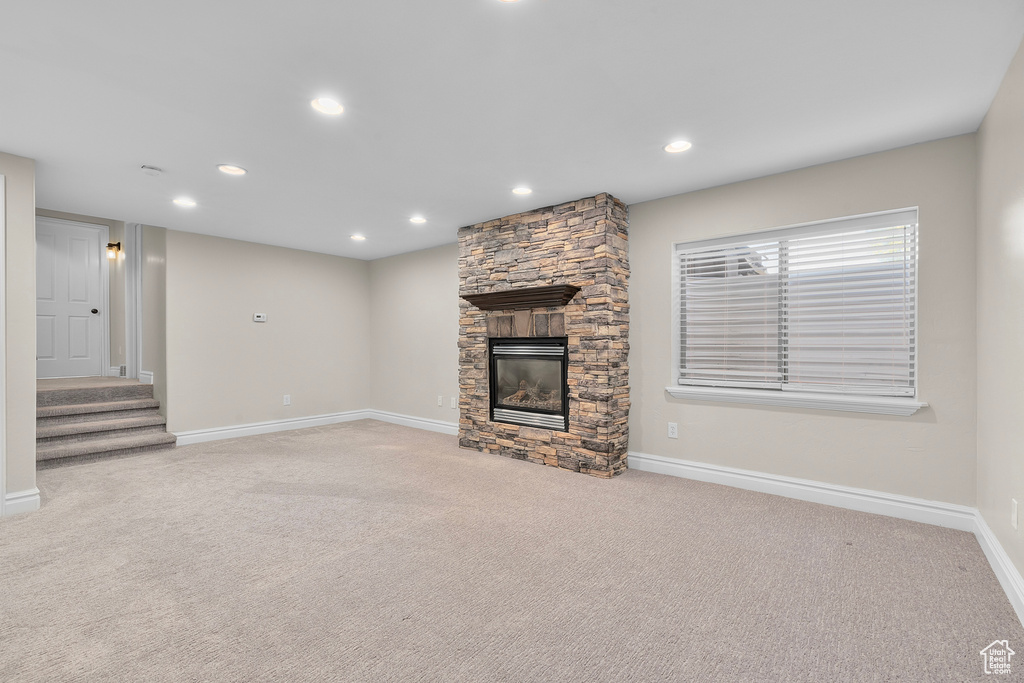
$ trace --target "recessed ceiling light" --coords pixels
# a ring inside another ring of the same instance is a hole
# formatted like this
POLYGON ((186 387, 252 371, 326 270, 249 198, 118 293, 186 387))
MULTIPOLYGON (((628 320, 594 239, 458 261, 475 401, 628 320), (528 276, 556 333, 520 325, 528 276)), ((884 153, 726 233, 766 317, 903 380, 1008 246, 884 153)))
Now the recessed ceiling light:
POLYGON ((685 151, 693 147, 691 142, 683 140, 679 140, 667 144, 664 148, 665 151, 671 153, 677 153, 685 151))
POLYGON ((410 218, 410 222, 417 224, 421 224, 426 222, 426 219, 422 216, 417 215, 410 218))
POLYGON ((518 195, 527 195, 532 193, 532 189, 525 187, 521 186, 513 189, 512 192, 518 195))
POLYGON ((216 167, 222 172, 229 175, 239 176, 247 174, 247 169, 234 165, 230 164, 221 164, 216 167))
POLYGON ((355 241, 365 241, 366 237, 360 234, 354 234, 350 236, 350 238, 355 241))
POLYGON ((173 203, 182 207, 196 207, 196 202, 190 198, 184 197, 174 198, 173 203))
POLYGON ((320 97, 312 100, 311 105, 316 111, 328 115, 336 116, 342 114, 344 110, 343 106, 335 99, 328 97, 320 97))

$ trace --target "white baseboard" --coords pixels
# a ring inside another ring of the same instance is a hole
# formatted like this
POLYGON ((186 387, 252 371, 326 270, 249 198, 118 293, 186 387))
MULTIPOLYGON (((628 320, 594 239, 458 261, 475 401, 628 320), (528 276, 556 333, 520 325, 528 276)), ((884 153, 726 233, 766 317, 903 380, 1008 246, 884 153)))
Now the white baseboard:
POLYGON ((177 439, 177 445, 181 446, 210 441, 256 435, 339 423, 363 419, 374 419, 400 425, 453 435, 458 434, 458 424, 375 410, 364 409, 338 413, 263 422, 198 430, 175 432, 177 439))
POLYGON ((346 412, 239 425, 189 431, 175 432, 177 439, 177 445, 181 446, 210 441, 248 436, 320 426, 363 419, 372 419, 371 411, 365 410, 358 410, 346 412))
POLYGON ((967 531, 974 531, 976 508, 824 483, 677 459, 647 454, 630 452, 627 463, 630 468, 692 479, 808 501, 967 531))
POLYGON ((29 490, 7 493, 5 497, 4 506, 4 516, 10 516, 22 513, 37 511, 40 507, 40 493, 37 487, 29 490))
POLYGON ((457 435, 459 428, 458 423, 437 420, 404 415, 385 411, 373 410, 368 410, 369 418, 396 424, 451 435, 457 435))
POLYGON ((107 369, 106 376, 111 377, 120 377, 120 368, 112 366, 107 369))
POLYGON ((141 384, 154 384, 154 372, 141 370, 140 369, 138 378, 141 384))
POLYGON ((628 456, 629 468, 745 489, 839 507, 935 525, 974 533, 994 572, 1016 612, 1019 620, 1024 624, 1024 579, 976 508, 880 492, 721 466, 682 460, 649 454, 630 452, 628 456))
POLYGON ((994 572, 1016 612, 1019 620, 1024 624, 1024 579, 1007 554, 979 511, 976 511, 976 522, 974 533, 994 572))

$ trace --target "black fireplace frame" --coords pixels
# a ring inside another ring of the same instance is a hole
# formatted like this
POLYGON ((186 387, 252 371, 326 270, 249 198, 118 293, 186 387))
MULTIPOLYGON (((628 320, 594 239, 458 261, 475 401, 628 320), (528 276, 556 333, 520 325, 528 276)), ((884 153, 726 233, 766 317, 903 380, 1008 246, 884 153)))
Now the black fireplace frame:
POLYGON ((569 403, 568 374, 568 337, 522 337, 516 338, 494 337, 488 339, 489 395, 489 416, 491 421, 568 432, 569 403), (497 406, 497 356, 512 357, 518 359, 561 360, 562 411, 538 408, 526 409, 512 407, 507 404, 497 406), (521 352, 503 354, 499 351, 496 356, 495 348, 508 347, 561 347, 562 354, 521 352), (528 416, 532 415, 557 416, 561 418, 560 426, 556 426, 550 419, 543 424, 528 416), (500 411, 496 418, 495 412, 496 408, 500 411))

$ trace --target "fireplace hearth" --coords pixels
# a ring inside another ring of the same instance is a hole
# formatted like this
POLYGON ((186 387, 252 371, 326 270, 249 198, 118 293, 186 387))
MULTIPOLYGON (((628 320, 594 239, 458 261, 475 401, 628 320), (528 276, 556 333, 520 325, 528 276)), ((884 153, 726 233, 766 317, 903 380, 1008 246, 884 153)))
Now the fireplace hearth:
POLYGON ((567 337, 557 338, 502 339, 494 338, 489 340, 490 373, 490 404, 492 421, 565 431, 568 427, 567 365, 568 359, 567 337))

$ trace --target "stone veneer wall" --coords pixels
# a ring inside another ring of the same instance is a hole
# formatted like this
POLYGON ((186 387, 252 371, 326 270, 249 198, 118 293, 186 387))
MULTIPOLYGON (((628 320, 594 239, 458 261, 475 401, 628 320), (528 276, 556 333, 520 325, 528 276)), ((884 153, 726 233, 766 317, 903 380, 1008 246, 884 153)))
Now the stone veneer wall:
POLYGON ((460 300, 460 446, 607 478, 626 470, 629 398, 628 375, 628 219, 626 206, 609 194, 599 195, 459 229, 460 296, 536 286, 570 284, 582 289, 565 307, 514 311, 484 311, 460 300), (489 421, 488 337, 568 336, 569 432, 498 423, 489 421))

